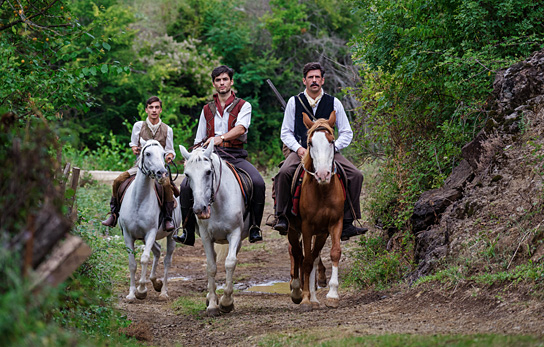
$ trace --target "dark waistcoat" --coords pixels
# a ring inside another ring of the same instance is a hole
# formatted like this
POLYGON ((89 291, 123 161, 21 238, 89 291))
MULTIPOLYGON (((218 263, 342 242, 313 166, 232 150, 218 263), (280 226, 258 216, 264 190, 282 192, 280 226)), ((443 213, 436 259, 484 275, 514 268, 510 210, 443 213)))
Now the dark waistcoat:
MULTIPOLYGON (((295 97, 295 121, 294 134, 296 139, 302 147, 307 148, 307 129, 303 122, 303 112, 307 113, 307 112, 300 102, 298 97, 295 97)), ((330 115, 334 109, 334 97, 325 93, 324 93, 319 103, 314 115, 315 118, 321 118, 328 119, 330 115)), ((313 111, 310 106, 304 93, 301 93, 298 95, 309 111, 313 111)))

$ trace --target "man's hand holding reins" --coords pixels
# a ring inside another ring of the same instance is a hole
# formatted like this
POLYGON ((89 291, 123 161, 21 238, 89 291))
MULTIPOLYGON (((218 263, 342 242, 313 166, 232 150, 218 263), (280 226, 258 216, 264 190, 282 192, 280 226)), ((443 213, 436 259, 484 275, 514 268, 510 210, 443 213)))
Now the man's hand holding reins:
POLYGON ((172 164, 173 159, 173 155, 172 153, 168 153, 165 158, 166 163, 170 164, 171 162, 172 164))
POLYGON ((307 151, 306 148, 302 147, 301 147, 296 151, 298 152, 296 152, 299 157, 299 158, 303 159, 302 158, 306 152, 307 151))

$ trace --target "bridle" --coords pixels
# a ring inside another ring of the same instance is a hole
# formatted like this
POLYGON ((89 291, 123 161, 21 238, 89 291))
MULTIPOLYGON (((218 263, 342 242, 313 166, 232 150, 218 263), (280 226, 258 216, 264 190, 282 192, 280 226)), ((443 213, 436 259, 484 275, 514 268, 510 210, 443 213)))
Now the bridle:
POLYGON ((210 155, 210 161, 212 173, 211 188, 211 192, 210 199, 208 205, 209 206, 215 202, 215 196, 220 187, 222 179, 222 161, 220 157, 219 159, 220 166, 219 169, 219 180, 218 184, 217 189, 214 190, 214 180, 216 175, 216 171, 214 166, 212 157, 210 155))
MULTIPOLYGON (((334 154, 332 157, 331 170, 331 174, 334 175, 337 173, 337 169, 336 164, 334 158, 334 154)), ((312 137, 315 132, 321 131, 326 132, 330 134, 330 130, 325 127, 321 126, 318 126, 312 133, 312 137)), ((302 167, 305 172, 311 175, 315 178, 316 178, 316 173, 311 171, 304 166, 304 162, 302 161, 301 160, 302 167)), ((311 145, 312 147, 311 141, 307 141, 308 151, 309 152, 310 150, 311 145)), ((335 144, 334 140, 328 143, 333 146, 334 149, 335 144)), ((307 154, 310 155, 310 153, 307 154)))
POLYGON ((154 146, 159 146, 159 143, 150 143, 152 144, 145 145, 142 149, 140 156, 140 165, 138 166, 139 170, 145 175, 154 178, 155 174, 146 168, 144 161, 145 161, 145 152, 149 147, 154 146))

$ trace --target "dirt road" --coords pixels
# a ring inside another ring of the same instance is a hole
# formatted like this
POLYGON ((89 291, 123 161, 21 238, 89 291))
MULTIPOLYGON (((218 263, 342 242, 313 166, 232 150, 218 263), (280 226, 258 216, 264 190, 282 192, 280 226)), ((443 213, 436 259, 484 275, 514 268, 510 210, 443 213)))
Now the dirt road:
MULTIPOLYGON (((340 307, 336 309, 329 309, 322 305, 321 309, 303 313, 298 306, 292 303, 288 294, 262 293, 247 290, 249 286, 275 281, 288 281, 290 265, 287 250, 287 240, 268 227, 264 227, 264 241, 256 244, 251 244, 244 240, 235 274, 235 281, 239 289, 235 294, 235 311, 216 318, 207 318, 203 310, 196 309, 196 313, 184 312, 173 306, 181 296, 188 302, 204 304, 206 289, 205 255, 199 238, 195 247, 179 246, 175 250, 169 285, 170 302, 160 302, 157 293, 148 285, 148 299, 129 304, 123 299, 128 293, 128 287, 118 289, 119 306, 134 323, 125 332, 154 345, 220 346, 225 345, 250 346, 258 344, 266 334, 282 333, 289 337, 309 331, 325 339, 357 335, 376 335, 397 333, 420 334, 468 334, 483 333, 544 335, 544 304, 518 292, 510 293, 497 289, 482 290, 466 285, 446 293, 423 288, 405 288, 387 292, 361 291, 341 289, 340 307)), ((342 243, 343 253, 340 268, 345 273, 350 260, 346 250, 356 245, 356 239, 342 243)), ((224 283, 224 266, 218 266, 218 284, 224 283)), ((330 276, 330 264, 327 247, 324 252, 324 261, 330 276)), ((317 296, 323 304, 326 289, 320 289, 317 296)), ((265 208, 271 213, 270 200, 265 208)))

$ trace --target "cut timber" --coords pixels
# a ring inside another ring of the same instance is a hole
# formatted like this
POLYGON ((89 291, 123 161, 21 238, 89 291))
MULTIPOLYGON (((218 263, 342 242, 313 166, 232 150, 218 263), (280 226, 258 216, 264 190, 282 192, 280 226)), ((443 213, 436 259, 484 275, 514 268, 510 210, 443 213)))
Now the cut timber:
POLYGON ((40 264, 40 265, 36 270, 37 277, 34 283, 33 287, 40 287, 45 285, 56 286, 64 281, 69 276, 90 256, 92 252, 89 246, 85 244, 81 238, 69 234, 64 241, 59 243, 54 249, 48 259, 40 264))

